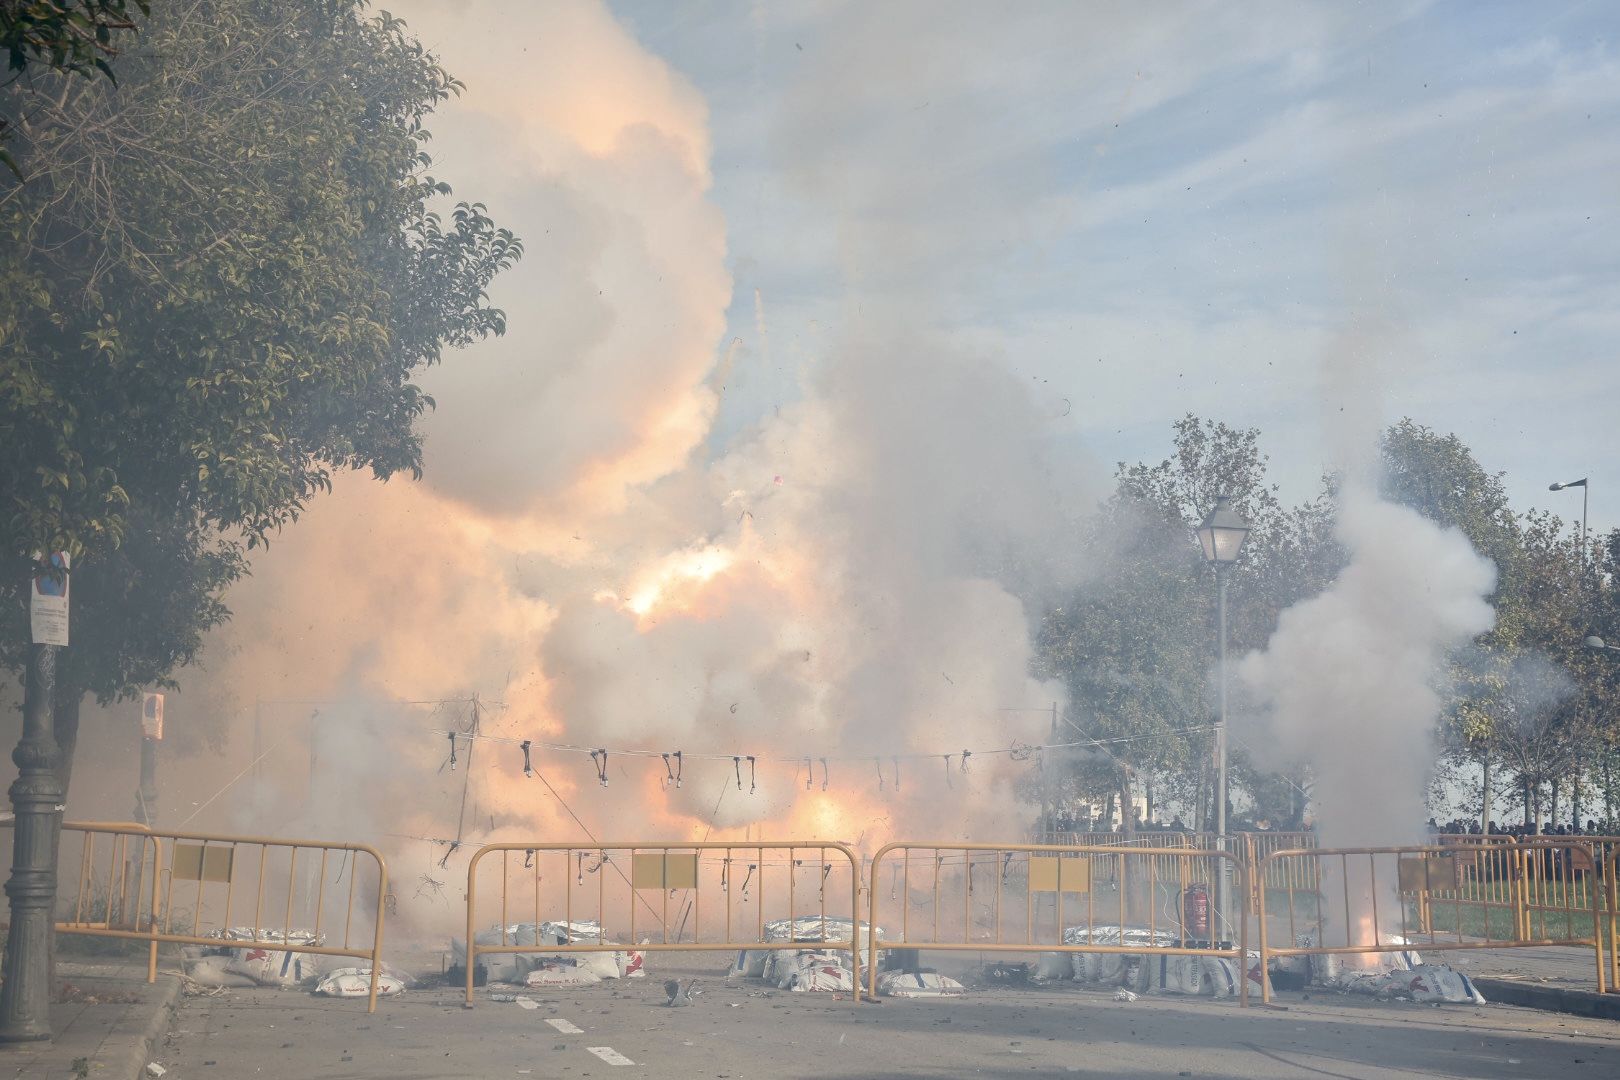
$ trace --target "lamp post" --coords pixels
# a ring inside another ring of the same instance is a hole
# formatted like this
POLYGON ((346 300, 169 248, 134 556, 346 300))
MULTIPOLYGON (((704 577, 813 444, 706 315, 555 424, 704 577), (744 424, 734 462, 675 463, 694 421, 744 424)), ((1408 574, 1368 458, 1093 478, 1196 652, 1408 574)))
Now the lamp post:
MULTIPOLYGON (((1227 851, 1227 758, 1227 571, 1238 557, 1252 527, 1231 507, 1230 495, 1217 496, 1216 504, 1196 532, 1206 561, 1214 568, 1218 586, 1218 663, 1219 707, 1215 733, 1217 776, 1216 834, 1218 851, 1227 851)), ((1228 916, 1230 883, 1228 861, 1222 858, 1218 875, 1216 902, 1217 920, 1223 920, 1228 916)), ((1218 927, 1222 923, 1215 921, 1211 927, 1218 927)))
POLYGON ((1587 562, 1587 550, 1586 546, 1588 497, 1589 487, 1587 478, 1582 478, 1575 481, 1563 483, 1554 483, 1549 486, 1549 490, 1554 492, 1577 487, 1581 488, 1583 496, 1583 509, 1581 523, 1580 539, 1583 569, 1587 562))
POLYGON ((1588 647, 1593 649, 1620 652, 1620 646, 1608 644, 1603 638, 1596 636, 1590 636, 1585 639, 1584 644, 1588 647))

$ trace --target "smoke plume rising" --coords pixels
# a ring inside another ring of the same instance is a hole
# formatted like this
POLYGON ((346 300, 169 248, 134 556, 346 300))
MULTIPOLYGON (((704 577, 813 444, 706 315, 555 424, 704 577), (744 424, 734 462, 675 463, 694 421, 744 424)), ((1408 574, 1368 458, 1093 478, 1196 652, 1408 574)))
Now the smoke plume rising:
MULTIPOLYGON (((1054 412, 995 358, 940 338, 913 304, 902 317, 850 316, 805 363, 798 393, 715 451, 708 450, 732 293, 723 220, 709 199, 709 137, 703 99, 596 3, 504 8, 501 20, 527 50, 490 52, 465 26, 495 13, 482 5, 403 5, 410 25, 469 86, 433 123, 439 170, 525 239, 528 255, 495 289, 510 318, 507 338, 447 360, 423 380, 440 405, 427 423, 426 483, 381 485, 345 477, 255 563, 254 575, 229 595, 235 621, 210 641, 203 670, 186 672, 170 715, 183 725, 190 704, 220 711, 226 765, 211 753, 166 763, 163 823, 196 814, 187 827, 374 840, 392 857, 406 928, 447 918, 441 889, 464 865, 441 843, 627 836, 674 839, 780 833, 875 844, 904 828, 917 835, 1018 834, 1032 814, 1012 793, 1027 764, 980 751, 1040 741, 1045 723, 1005 709, 1047 704, 1062 693, 1031 678, 1030 600, 1078 575, 1075 518, 1095 485, 1053 464, 1054 412), (523 776, 519 741, 613 750, 602 772, 585 752, 535 749, 535 778, 523 776), (483 740, 461 745, 451 768, 446 731, 466 729, 476 712, 483 740), (678 786, 658 754, 684 752, 678 786)), ((95 792, 76 790, 74 816, 91 817, 95 792)), ((741 359, 766 352, 761 299, 758 337, 741 359)))
POLYGON ((1423 842, 1423 795, 1432 761, 1448 653, 1491 628, 1495 616, 1486 599, 1495 586, 1496 569, 1476 553, 1460 531, 1439 526, 1411 509, 1382 501, 1362 487, 1344 493, 1336 530, 1350 562, 1328 590, 1283 612, 1267 648, 1243 658, 1236 669, 1241 684, 1263 712, 1270 739, 1279 754, 1311 763, 1316 783, 1314 795, 1324 847, 1423 842))

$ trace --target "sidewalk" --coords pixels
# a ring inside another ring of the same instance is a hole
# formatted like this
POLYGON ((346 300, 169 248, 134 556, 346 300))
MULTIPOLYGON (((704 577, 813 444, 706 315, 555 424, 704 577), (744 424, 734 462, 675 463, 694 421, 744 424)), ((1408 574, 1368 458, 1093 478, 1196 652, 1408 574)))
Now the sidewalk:
POLYGON ((180 979, 161 974, 155 984, 146 984, 144 960, 105 963, 58 963, 58 982, 70 984, 79 991, 74 1002, 53 1005, 51 1014, 54 1039, 49 1043, 0 1045, 0 1075, 27 1080, 75 1080, 78 1076, 108 1080, 134 1080, 146 1066, 167 1029, 180 994, 180 979))

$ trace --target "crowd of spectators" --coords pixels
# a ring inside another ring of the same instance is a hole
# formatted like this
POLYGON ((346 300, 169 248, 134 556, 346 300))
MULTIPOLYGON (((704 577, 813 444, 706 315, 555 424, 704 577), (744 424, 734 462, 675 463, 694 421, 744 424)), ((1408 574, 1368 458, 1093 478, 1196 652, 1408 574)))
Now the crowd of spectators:
POLYGON ((1434 817, 1428 820, 1429 831, 1433 834, 1456 835, 1479 835, 1484 834, 1516 837, 1533 836, 1575 836, 1590 835, 1601 836, 1614 835, 1612 826, 1589 818, 1583 826, 1576 824, 1548 824, 1539 827, 1533 824, 1499 824, 1492 819, 1482 831, 1479 819, 1466 820, 1455 819, 1443 825, 1438 823, 1434 817))

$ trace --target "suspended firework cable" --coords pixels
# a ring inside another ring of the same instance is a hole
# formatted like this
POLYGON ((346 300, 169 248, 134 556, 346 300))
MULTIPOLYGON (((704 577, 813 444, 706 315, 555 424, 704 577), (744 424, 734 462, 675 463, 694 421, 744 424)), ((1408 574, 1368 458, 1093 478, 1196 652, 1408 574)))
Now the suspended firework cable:
POLYGON ((590 756, 596 768, 599 785, 604 788, 608 786, 608 751, 604 749, 597 749, 592 751, 590 756))
POLYGON ((527 778, 532 778, 534 775, 531 758, 531 742, 525 739, 521 744, 521 749, 523 757, 523 775, 527 778))
POLYGON ((882 769, 881 758, 874 758, 874 762, 876 766, 879 789, 882 793, 885 789, 884 775, 882 769))

